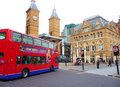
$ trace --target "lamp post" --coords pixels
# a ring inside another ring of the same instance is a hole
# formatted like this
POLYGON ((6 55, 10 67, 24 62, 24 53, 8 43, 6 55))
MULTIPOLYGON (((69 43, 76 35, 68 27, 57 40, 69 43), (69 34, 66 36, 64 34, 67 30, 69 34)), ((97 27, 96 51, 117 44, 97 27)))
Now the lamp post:
POLYGON ((81 50, 81 54, 82 60, 81 58, 82 64, 82 69, 84 72, 84 50, 81 50))
POLYGON ((81 51, 82 63, 82 69, 84 72, 84 64, 86 60, 86 46, 84 41, 83 45, 84 43, 82 50, 81 51))
POLYGON ((64 55, 64 39, 62 39, 62 55, 64 55))
POLYGON ((116 56, 115 64, 117 68, 117 73, 119 76, 119 64, 118 63, 119 61, 117 57, 119 54, 119 46, 113 46, 113 50, 114 56, 116 56))
POLYGON ((65 40, 64 40, 66 36, 61 36, 62 40, 62 55, 66 54, 65 53, 64 51, 65 47, 64 46, 65 40))

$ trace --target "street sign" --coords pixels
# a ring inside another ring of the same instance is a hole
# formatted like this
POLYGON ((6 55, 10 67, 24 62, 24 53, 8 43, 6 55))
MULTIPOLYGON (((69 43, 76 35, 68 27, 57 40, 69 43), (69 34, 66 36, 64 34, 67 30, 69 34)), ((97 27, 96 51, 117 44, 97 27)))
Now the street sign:
POLYGON ((119 54, 119 47, 117 46, 113 46, 113 50, 114 56, 118 56, 119 54))
POLYGON ((81 57, 84 57, 84 50, 81 50, 81 57))

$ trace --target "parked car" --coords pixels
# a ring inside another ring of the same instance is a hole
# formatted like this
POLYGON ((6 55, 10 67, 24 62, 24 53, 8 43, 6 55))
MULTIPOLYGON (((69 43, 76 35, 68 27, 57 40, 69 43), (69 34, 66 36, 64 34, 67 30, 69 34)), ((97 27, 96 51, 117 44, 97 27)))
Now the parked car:
POLYGON ((81 59, 79 58, 77 58, 75 64, 73 65, 81 65, 81 59))

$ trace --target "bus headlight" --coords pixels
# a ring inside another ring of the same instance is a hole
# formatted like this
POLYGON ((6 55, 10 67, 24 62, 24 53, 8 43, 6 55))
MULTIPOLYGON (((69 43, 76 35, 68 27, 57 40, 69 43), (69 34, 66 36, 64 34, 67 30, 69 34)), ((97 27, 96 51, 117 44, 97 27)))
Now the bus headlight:
POLYGON ((1 60, 0 63, 3 64, 4 64, 4 60, 1 60))

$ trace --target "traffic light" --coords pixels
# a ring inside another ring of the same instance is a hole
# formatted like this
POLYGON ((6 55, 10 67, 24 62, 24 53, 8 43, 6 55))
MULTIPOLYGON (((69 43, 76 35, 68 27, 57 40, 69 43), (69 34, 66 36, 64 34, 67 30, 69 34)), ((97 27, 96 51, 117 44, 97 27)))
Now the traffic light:
POLYGON ((118 56, 119 54, 119 47, 117 46, 113 46, 113 50, 114 56, 118 56))
POLYGON ((81 50, 81 56, 83 59, 84 55, 84 50, 81 50))

